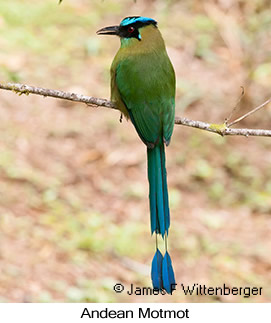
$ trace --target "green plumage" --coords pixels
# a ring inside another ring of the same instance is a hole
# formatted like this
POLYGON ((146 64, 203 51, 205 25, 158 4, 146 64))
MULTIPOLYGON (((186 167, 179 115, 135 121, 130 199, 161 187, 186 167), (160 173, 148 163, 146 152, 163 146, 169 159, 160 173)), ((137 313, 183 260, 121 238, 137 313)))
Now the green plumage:
MULTIPOLYGON (((129 46, 125 47, 121 47, 112 64, 111 71, 111 100, 121 107, 124 105, 142 141, 149 147, 153 147, 158 143, 162 143, 163 139, 167 143, 169 143, 173 130, 175 113, 175 74, 165 49, 164 42, 159 47, 149 44, 141 51, 133 53, 133 50, 129 51, 129 46)), ((155 28, 151 26, 144 28, 155 28)))
POLYGON ((119 26, 114 26, 101 29, 98 33, 103 34, 117 34, 121 39, 121 47, 115 57, 111 67, 111 99, 118 108, 127 118, 131 120, 140 138, 147 145, 149 192, 151 227, 151 233, 161 234, 165 241, 165 254, 164 259, 158 248, 156 239, 156 251, 152 265, 152 279, 154 288, 163 289, 170 293, 174 287, 175 279, 170 257, 167 250, 167 238, 170 221, 165 154, 165 144, 169 145, 173 130, 175 115, 175 73, 166 51, 165 44, 155 21, 145 17, 126 17, 119 26))
POLYGON ((169 222, 169 216, 168 197, 166 173, 165 161, 164 142, 168 145, 173 131, 175 112, 175 74, 171 63, 167 54, 164 42, 158 29, 152 25, 142 28, 142 42, 135 39, 126 39, 122 40, 122 45, 112 64, 111 71, 111 98, 125 115, 130 118, 138 134, 143 142, 147 145, 149 190, 151 221, 151 231, 164 235, 168 232, 169 222))

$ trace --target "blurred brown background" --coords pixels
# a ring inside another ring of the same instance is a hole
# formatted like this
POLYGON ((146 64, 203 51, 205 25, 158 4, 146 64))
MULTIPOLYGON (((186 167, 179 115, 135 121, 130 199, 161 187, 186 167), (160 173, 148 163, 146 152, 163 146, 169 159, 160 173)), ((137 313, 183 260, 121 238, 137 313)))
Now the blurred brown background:
MULTIPOLYGON (((115 294, 112 289, 114 284, 119 282, 125 285, 150 286, 150 265, 155 247, 155 239, 150 234, 146 156, 145 148, 130 123, 119 123, 119 112, 107 109, 87 108, 83 105, 31 95, 23 96, 0 91, 0 302, 265 302, 271 301, 271 197, 271 138, 222 137, 195 129, 176 125, 171 144, 167 150, 167 164, 171 210, 170 251, 174 264, 177 283, 190 284, 199 283, 211 286, 252 286, 263 287, 262 296, 240 297, 185 296, 179 289, 173 296, 129 296, 125 293, 115 294)), ((109 98, 109 70, 111 62, 119 46, 119 39, 112 37, 99 37, 94 33, 101 27, 118 24, 124 16, 141 15, 157 19, 177 74, 177 94, 176 115, 214 123, 222 123, 232 110, 241 92, 240 86, 244 86, 246 93, 241 103, 239 116, 271 96, 271 18, 269 1, 259 0, 250 1, 222 0, 193 1, 73 0, 64 0, 60 6, 56 0, 15 0, 0 2, 0 82, 15 82, 70 91, 105 98, 109 98)), ((270 129, 271 111, 269 106, 237 126, 270 129)))

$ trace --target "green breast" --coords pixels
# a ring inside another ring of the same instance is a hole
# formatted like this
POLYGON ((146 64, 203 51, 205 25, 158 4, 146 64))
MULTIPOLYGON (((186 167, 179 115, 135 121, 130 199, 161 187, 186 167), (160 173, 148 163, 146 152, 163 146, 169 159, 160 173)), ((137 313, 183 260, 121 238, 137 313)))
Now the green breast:
POLYGON ((160 138, 164 137, 166 141, 169 141, 172 134, 174 124, 175 104, 175 74, 171 63, 165 50, 161 49, 150 52, 124 55, 120 49, 112 65, 113 83, 111 79, 112 100, 116 102, 120 107, 124 104, 133 123, 142 140, 147 144, 150 143, 155 144, 160 138))

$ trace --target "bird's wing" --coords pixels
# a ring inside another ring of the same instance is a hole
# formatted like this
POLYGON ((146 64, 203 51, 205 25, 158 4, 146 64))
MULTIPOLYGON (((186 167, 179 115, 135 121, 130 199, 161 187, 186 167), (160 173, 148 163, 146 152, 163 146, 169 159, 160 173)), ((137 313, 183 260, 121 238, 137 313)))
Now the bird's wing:
POLYGON ((137 58, 136 60, 127 59, 120 61, 115 70, 115 83, 122 101, 125 105, 132 121, 141 139, 148 147, 153 148, 164 136, 165 143, 169 142, 173 129, 174 119, 175 76, 169 61, 163 61, 164 65, 158 65, 159 62, 153 62, 149 60, 137 58))
POLYGON ((116 74, 118 67, 118 63, 117 65, 115 59, 112 64, 110 72, 111 76, 111 100, 116 106, 124 115, 128 120, 129 118, 129 114, 126 106, 121 97, 118 86, 117 85, 116 78, 116 74))

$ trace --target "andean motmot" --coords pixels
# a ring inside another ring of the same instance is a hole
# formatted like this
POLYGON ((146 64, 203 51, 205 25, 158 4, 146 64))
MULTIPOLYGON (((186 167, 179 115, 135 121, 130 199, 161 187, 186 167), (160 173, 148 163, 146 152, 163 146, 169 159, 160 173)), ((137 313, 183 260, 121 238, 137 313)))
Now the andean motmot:
POLYGON ((152 262, 151 275, 154 288, 171 293, 175 288, 175 278, 170 256, 168 252, 167 240, 169 231, 170 219, 165 153, 165 146, 169 145, 173 130, 175 115, 175 91, 176 85, 174 69, 168 56, 163 38, 157 26, 157 22, 150 18, 139 16, 125 17, 118 26, 105 27, 96 32, 100 35, 116 35, 120 37, 121 45, 113 61, 111 68, 111 100, 126 118, 131 120, 140 138, 147 147, 147 154, 151 232, 156 234, 156 251, 152 262), (158 248, 157 235, 161 235, 165 244, 165 252, 164 257, 158 248))

